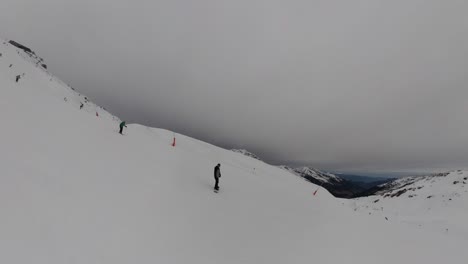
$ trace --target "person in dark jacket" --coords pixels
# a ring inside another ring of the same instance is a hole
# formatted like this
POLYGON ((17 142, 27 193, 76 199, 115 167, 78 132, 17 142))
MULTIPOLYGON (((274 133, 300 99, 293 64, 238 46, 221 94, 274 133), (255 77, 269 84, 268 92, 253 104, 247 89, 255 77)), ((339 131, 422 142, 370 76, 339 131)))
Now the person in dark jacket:
POLYGON ((219 179, 221 176, 220 168, 220 164, 217 164, 214 169, 214 172, 215 184, 214 188, 216 191, 219 190, 219 179))
POLYGON ((120 129, 119 133, 122 134, 124 126, 125 127, 127 127, 126 124, 125 120, 124 122, 123 120, 120 124, 120 129))

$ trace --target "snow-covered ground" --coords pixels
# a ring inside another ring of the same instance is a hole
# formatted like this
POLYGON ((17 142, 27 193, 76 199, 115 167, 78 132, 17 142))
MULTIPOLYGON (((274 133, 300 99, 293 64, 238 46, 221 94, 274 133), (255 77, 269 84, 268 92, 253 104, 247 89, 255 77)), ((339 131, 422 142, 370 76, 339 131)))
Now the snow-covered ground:
POLYGON ((130 123, 122 136, 117 133, 119 120, 99 107, 86 100, 39 66, 23 52, 2 41, 0 45, 0 118, 2 121, 0 147, 0 263, 17 264, 33 263, 38 264, 203 263, 370 263, 463 263, 468 257, 467 238, 445 233, 432 232, 354 212, 352 208, 322 189, 314 196, 315 185, 291 176, 289 172, 249 157, 177 134, 176 147, 171 147, 173 132, 130 123), (221 192, 213 193, 213 167, 221 162, 221 192), (14 76, 25 73, 17 83, 14 76))
POLYGON ((419 228, 458 236, 466 240, 468 244, 468 171, 454 171, 449 173, 443 173, 432 175, 403 178, 391 183, 384 184, 382 190, 372 196, 364 197, 349 201, 351 205, 357 212, 361 212, 365 214, 371 214, 388 219, 388 221, 402 223, 419 228))

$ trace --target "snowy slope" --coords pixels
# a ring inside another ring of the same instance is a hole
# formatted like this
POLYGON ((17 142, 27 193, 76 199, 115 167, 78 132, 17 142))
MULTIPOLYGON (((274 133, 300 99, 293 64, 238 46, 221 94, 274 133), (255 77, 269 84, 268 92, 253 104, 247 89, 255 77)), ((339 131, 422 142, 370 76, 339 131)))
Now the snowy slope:
POLYGON ((31 263, 42 264, 83 263, 89 264, 166 263, 359 263, 462 263, 468 256, 465 239, 447 234, 427 232, 355 213, 344 203, 323 190, 313 197, 314 185, 297 179, 281 169, 242 155, 181 135, 177 135, 177 146, 172 148, 172 131, 129 124, 123 137, 117 133, 118 119, 89 101, 81 111, 79 105, 85 99, 30 60, 27 54, 3 42, 0 46, 0 119, 3 123, 0 141, 0 159, 2 171, 0 177, 0 263, 19 264, 31 263), (221 162, 221 191, 217 195, 213 191, 213 166, 221 162), (24 77, 16 84, 15 75, 24 73, 24 77))
POLYGON ((425 176, 407 177, 379 186, 375 190, 375 194, 371 196, 357 199, 350 203, 356 211, 375 214, 386 218, 390 221, 401 222, 423 229, 430 229, 445 233, 449 232, 461 237, 468 239, 468 171, 452 171, 454 172, 442 173, 425 176))

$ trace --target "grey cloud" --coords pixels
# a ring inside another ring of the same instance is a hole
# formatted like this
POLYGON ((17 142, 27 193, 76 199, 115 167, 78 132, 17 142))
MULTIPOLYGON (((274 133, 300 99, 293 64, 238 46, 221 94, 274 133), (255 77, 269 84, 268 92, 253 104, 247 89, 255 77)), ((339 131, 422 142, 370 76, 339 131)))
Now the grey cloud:
POLYGON ((307 164, 327 169, 342 170, 402 170, 468 167, 468 88, 468 1, 410 0, 305 1, 217 0, 188 1, 174 0, 142 1, 106 0, 100 1, 6 0, 0 12, 0 34, 31 46, 48 61, 51 71, 114 113, 130 121, 170 129, 227 147, 245 147, 274 163, 307 164))

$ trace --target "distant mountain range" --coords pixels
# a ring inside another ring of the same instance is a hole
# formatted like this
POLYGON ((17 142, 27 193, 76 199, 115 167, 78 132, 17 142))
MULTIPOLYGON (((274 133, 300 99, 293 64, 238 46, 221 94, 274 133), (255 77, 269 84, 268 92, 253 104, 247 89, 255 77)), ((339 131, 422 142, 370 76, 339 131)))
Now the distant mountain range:
POLYGON ((365 189, 366 190, 382 184, 396 180, 396 178, 388 177, 377 177, 365 176, 349 174, 337 174, 337 176, 344 179, 354 183, 355 184, 365 189))
POLYGON ((231 151, 242 154, 249 157, 259 160, 262 160, 259 157, 252 153, 244 149, 231 149, 231 151))
MULTIPOLYGON (((360 196, 367 196, 380 195, 384 197, 398 197, 405 193, 421 189, 427 185, 422 183, 429 182, 433 183, 440 179, 448 176, 449 175, 464 175, 465 171, 458 171, 456 172, 450 172, 431 174, 433 175, 420 176, 406 177, 390 181, 386 183, 374 186, 375 187, 370 188, 361 194, 360 196), (411 186, 417 186, 416 188, 412 188, 411 186)), ((468 179, 464 176, 463 180, 454 180, 453 184, 457 184, 461 182, 465 185, 468 179)))
MULTIPOLYGON (((335 174, 304 166, 295 168, 281 164, 280 168, 289 172, 310 182, 323 187, 336 197, 343 198, 353 198, 362 196, 368 193, 369 190, 379 185, 395 180, 392 178, 387 178, 363 176, 348 174, 335 174)), ((231 151, 259 160, 261 160, 258 156, 244 149, 232 149, 231 151)))
POLYGON ((386 177, 366 176, 354 174, 350 174, 338 173, 334 175, 336 175, 344 179, 355 182, 367 183, 371 183, 379 181, 386 181, 395 179, 396 178, 390 177, 386 177))
POLYGON ((364 190, 364 189, 350 181, 341 178, 336 175, 329 173, 321 171, 317 169, 306 167, 293 168, 286 166, 279 166, 283 169, 288 171, 297 176, 301 177, 310 182, 323 187, 336 197, 345 198, 351 198, 364 190))

